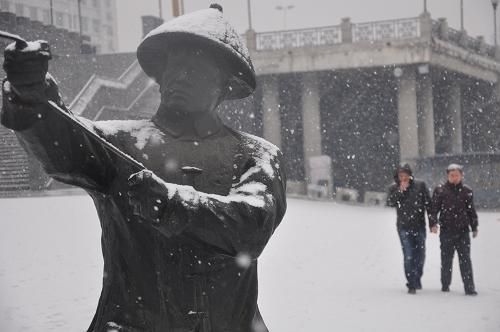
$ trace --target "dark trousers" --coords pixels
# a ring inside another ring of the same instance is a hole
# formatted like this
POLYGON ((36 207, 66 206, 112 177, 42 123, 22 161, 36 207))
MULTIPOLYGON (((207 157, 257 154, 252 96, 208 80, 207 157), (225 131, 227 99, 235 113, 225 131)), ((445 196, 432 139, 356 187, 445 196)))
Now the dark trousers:
POLYGON ((458 255, 461 274, 464 285, 465 291, 472 291, 475 289, 473 275, 472 265, 470 255, 470 236, 468 231, 464 231, 459 233, 453 233, 441 232, 440 236, 441 248, 441 281, 443 286, 447 287, 451 284, 453 260, 455 250, 457 251, 458 255))
POLYGON ((425 261, 425 250, 426 230, 424 228, 419 230, 410 230, 398 229, 398 231, 402 247, 404 259, 404 268, 407 281, 407 286, 410 288, 421 288, 421 278, 423 274, 423 269, 425 261))

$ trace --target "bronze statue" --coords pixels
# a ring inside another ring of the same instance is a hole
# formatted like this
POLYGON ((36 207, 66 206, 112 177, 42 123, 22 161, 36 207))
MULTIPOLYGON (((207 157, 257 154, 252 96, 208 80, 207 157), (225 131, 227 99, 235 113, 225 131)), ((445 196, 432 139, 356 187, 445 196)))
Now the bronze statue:
POLYGON ((257 259, 286 211, 285 182, 281 153, 276 147, 262 139, 229 128, 218 117, 216 108, 224 100, 248 97, 255 89, 255 73, 247 51, 234 29, 224 20, 220 6, 214 5, 207 9, 182 16, 160 26, 145 37, 138 49, 137 56, 143 70, 160 84, 161 104, 155 116, 151 120, 97 121, 78 119, 96 134, 142 164, 145 169, 138 171, 112 153, 85 131, 78 130, 55 114, 47 104, 48 99, 64 108, 54 80, 47 74, 50 51, 44 44, 34 42, 22 49, 10 46, 6 49, 4 67, 8 75, 3 85, 2 123, 16 132, 23 146, 41 162, 48 174, 57 180, 84 188, 94 200, 102 228, 102 247, 104 259, 103 287, 97 311, 88 331, 180 331, 228 332, 267 331, 257 307, 257 259))

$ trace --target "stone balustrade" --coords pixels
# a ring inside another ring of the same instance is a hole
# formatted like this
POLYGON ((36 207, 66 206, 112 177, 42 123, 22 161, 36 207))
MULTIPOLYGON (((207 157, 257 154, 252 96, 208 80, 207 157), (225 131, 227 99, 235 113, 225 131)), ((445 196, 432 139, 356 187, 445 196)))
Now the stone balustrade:
POLYGON ((475 37, 469 36, 465 30, 461 31, 450 28, 445 18, 433 20, 427 12, 418 17, 359 23, 352 23, 349 18, 344 18, 340 25, 324 27, 292 30, 276 31, 257 33, 253 30, 248 32, 246 38, 249 48, 256 51, 271 51, 296 48, 330 46, 345 43, 371 43, 384 41, 388 42, 400 40, 423 39, 428 40, 432 37, 443 40, 479 55, 497 59, 499 53, 494 46, 486 44, 483 36, 475 37))

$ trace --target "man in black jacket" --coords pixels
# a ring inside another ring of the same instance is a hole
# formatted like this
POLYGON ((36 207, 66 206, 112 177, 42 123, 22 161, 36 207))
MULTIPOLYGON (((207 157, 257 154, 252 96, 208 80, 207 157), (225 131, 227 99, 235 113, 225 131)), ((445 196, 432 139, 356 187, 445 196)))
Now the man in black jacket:
POLYGON ((473 191, 462 183, 463 179, 463 169, 462 165, 452 164, 447 167, 447 182, 435 189, 432 200, 432 207, 430 217, 430 225, 436 227, 439 222, 441 233, 440 231, 441 253, 441 279, 443 292, 449 292, 449 287, 451 283, 453 258, 455 250, 458 252, 460 268, 466 295, 477 295, 474 284, 472 266, 470 255, 470 237, 469 233, 472 229, 474 239, 478 233, 478 218, 473 201, 473 191))
POLYGON ((405 164, 397 168, 394 178, 395 182, 389 189, 387 201, 387 205, 397 209, 397 228, 402 246, 404 258, 404 268, 407 281, 408 293, 415 294, 417 289, 422 289, 421 280, 425 258, 425 242, 426 238, 425 219, 425 210, 429 213, 431 200, 429 192, 425 183, 414 179, 412 175, 412 171, 409 165, 405 164))

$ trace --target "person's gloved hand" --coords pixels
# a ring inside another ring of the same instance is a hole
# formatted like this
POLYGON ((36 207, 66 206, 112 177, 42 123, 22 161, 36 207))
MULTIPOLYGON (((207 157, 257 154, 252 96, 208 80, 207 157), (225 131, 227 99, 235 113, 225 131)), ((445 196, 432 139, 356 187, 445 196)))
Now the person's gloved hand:
POLYGON ((132 208, 134 216, 138 217, 139 220, 154 224, 159 224, 161 220, 161 217, 167 203, 168 191, 162 182, 150 171, 145 170, 134 174, 128 180, 129 189, 128 193, 129 203, 132 208))
POLYGON ((35 41, 33 42, 28 42, 28 45, 24 48, 20 49, 16 48, 16 43, 9 44, 4 52, 4 62, 3 67, 7 75, 7 79, 12 85, 16 86, 39 84, 45 81, 45 78, 48 71, 48 62, 51 58, 50 45, 45 41, 35 41))
POLYGON ((474 232, 473 230, 473 238, 476 238, 478 235, 478 231, 477 228, 474 232))

